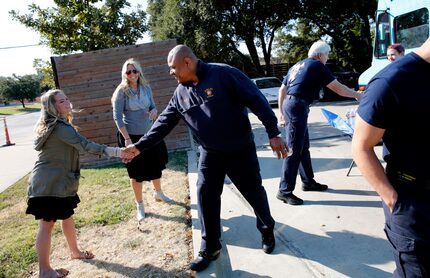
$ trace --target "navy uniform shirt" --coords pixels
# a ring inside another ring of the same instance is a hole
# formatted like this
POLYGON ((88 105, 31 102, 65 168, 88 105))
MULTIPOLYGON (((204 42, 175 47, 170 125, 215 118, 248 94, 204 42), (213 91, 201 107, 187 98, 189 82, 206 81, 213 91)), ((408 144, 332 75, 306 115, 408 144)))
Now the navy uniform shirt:
POLYGON ((369 83, 365 93, 359 105, 358 113, 363 120, 371 125, 385 130, 383 137, 384 146, 387 150, 383 159, 393 168, 410 174, 414 176, 428 178, 428 171, 430 164, 430 149, 428 145, 429 140, 425 135, 430 133, 430 84, 428 80, 430 73, 430 64, 414 53, 410 53, 404 57, 390 64, 378 73, 369 83))
POLYGON ((308 58, 303 60, 296 63, 288 72, 283 81, 283 84, 287 86, 287 94, 295 96, 301 98, 305 100, 309 103, 311 103, 319 97, 319 91, 333 81, 335 78, 328 68, 320 61, 312 58, 308 58))
POLYGON ((247 107, 258 117, 265 127, 270 139, 280 134, 277 125, 277 119, 268 102, 253 82, 238 69, 224 64, 207 64, 199 59, 197 67, 198 84, 190 82, 179 84, 167 106, 157 119, 150 130, 135 146, 140 150, 146 149, 159 141, 167 135, 182 118, 200 145, 208 151, 221 152, 229 152, 243 149, 253 143, 253 134, 248 116, 247 107))

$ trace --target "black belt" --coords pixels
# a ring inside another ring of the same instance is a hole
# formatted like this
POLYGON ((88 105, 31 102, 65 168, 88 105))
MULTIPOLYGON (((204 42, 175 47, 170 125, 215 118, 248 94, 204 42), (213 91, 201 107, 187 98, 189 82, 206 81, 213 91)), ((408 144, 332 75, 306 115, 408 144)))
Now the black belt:
POLYGON ((313 102, 310 102, 303 98, 293 95, 287 94, 287 99, 294 99, 305 102, 305 103, 309 105, 313 102))
POLYGON ((396 181, 402 185, 403 185, 405 189, 406 187, 418 192, 420 191, 425 192, 430 192, 430 179, 422 176, 413 175, 403 171, 399 170, 389 169, 391 168, 387 167, 387 176, 389 177, 390 181, 394 181, 397 185, 396 181))

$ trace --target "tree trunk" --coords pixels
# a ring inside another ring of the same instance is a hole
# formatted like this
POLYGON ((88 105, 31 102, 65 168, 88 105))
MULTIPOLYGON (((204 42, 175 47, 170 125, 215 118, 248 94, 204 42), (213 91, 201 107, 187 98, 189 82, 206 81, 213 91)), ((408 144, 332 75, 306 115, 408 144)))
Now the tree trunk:
POLYGON ((264 76, 264 72, 261 66, 258 55, 257 50, 255 46, 254 39, 255 38, 251 37, 245 39, 245 43, 247 47, 249 53, 251 57, 251 59, 256 68, 256 69, 259 74, 259 75, 264 76))
POLYGON ((367 57, 365 57, 365 61, 367 61, 369 67, 371 64, 373 53, 373 48, 371 36, 369 19, 368 18, 366 14, 359 13, 359 15, 364 24, 364 26, 362 34, 363 40, 365 44, 364 46, 366 50, 365 52, 367 57))

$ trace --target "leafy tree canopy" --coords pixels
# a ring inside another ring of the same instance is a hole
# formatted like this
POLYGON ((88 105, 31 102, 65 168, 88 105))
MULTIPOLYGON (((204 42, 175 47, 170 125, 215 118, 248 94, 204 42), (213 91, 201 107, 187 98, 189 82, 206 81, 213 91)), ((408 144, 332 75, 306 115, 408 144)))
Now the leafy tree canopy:
POLYGON ((294 63, 307 57, 307 54, 310 47, 314 42, 320 39, 321 34, 311 26, 308 20, 301 18, 291 22, 283 29, 279 31, 275 40, 277 46, 277 54, 280 59, 284 62, 289 63, 294 63))
POLYGON ((17 100, 21 102, 24 109, 25 107, 24 100, 34 100, 38 96, 39 96, 41 92, 39 76, 35 75, 27 75, 21 76, 13 75, 13 77, 8 77, 0 81, 0 95, 7 100, 17 100))
MULTIPOLYGON (((241 59, 238 58, 231 46, 227 38, 218 34, 220 30, 219 22, 217 22, 206 8, 206 4, 190 1, 168 0, 149 0, 147 12, 150 15, 148 23, 150 35, 154 41, 169 39, 175 39, 180 43, 186 44, 193 49, 197 56, 204 60, 216 62, 223 62, 227 61, 237 66, 242 63, 237 61, 241 59)), ((250 60, 245 59, 248 63, 250 60)))
POLYGON ((100 49, 109 48, 133 44, 140 38, 147 29, 146 22, 146 12, 140 9, 140 5, 132 12, 128 14, 123 12, 123 8, 131 6, 127 0, 54 0, 55 7, 44 9, 34 3, 29 6, 29 14, 21 15, 17 11, 13 10, 9 12, 12 18, 20 22, 24 25, 38 32, 41 36, 41 43, 48 46, 54 54, 67 54, 78 51, 90 51, 100 49), (99 1, 105 3, 102 5, 97 5, 99 1))
POLYGON ((54 0, 56 7, 43 9, 34 4, 29 6, 29 14, 21 15, 14 11, 10 12, 11 16, 26 26, 40 33, 42 39, 41 43, 47 45, 56 54, 67 54, 77 51, 87 51, 133 44, 147 31, 148 27, 153 40, 176 38, 179 43, 184 43, 191 47, 200 58, 213 61, 230 63, 244 69, 251 66, 262 76, 269 69, 273 50, 276 46, 277 53, 290 62, 306 55, 310 43, 320 38, 328 39, 332 47, 332 58, 359 71, 368 67, 371 59, 372 47, 369 20, 376 8, 376 0, 351 1, 337 0, 226 0, 222 1, 212 0, 148 0, 149 22, 146 26, 146 13, 138 7, 129 14, 124 13, 124 8, 131 5, 125 0, 54 0), (243 43, 250 54, 244 54, 239 46, 243 43))
POLYGON ((299 0, 229 0, 223 1, 209 0, 205 1, 191 0, 148 0, 148 12, 150 16, 149 25, 150 33, 154 40, 172 38, 177 38, 179 42, 185 43, 194 49, 201 58, 208 58, 215 62, 214 58, 227 57, 233 58, 232 53, 245 64, 250 60, 239 49, 239 43, 244 42, 248 50, 253 65, 259 72, 263 73, 257 48, 261 49, 266 65, 270 64, 273 40, 277 30, 287 23, 290 19, 295 17, 295 13, 299 6, 299 0))
POLYGON ((307 20, 312 28, 317 31, 321 37, 329 36, 332 49, 332 53, 331 58, 345 65, 358 71, 366 69, 370 64, 372 52, 372 45, 369 22, 370 17, 372 17, 377 7, 377 0, 350 1, 338 0, 302 0, 305 7, 300 15, 307 20), (312 9, 306 8, 311 6, 312 9))
POLYGON ((184 43, 193 48, 199 57, 213 61, 226 62, 232 64, 232 60, 240 60, 244 66, 250 60, 253 66, 261 75, 264 71, 259 57, 263 57, 267 73, 272 55, 272 50, 276 47, 277 53, 289 62, 294 62, 307 55, 311 43, 321 38, 328 40, 332 47, 332 58, 357 70, 363 70, 370 64, 372 48, 369 21, 369 17, 373 16, 376 6, 376 0, 351 1, 337 0, 292 0, 288 1, 268 0, 227 0, 223 1, 209 0, 205 1, 189 0, 148 0, 149 30, 154 40, 176 38, 180 43, 184 43), (248 50, 249 56, 244 55, 238 46, 243 42, 248 50))
POLYGON ((40 80, 41 91, 42 93, 47 91, 56 87, 54 80, 54 76, 51 63, 46 61, 44 61, 41 59, 35 59, 33 65, 33 66, 36 70, 38 76, 40 80))

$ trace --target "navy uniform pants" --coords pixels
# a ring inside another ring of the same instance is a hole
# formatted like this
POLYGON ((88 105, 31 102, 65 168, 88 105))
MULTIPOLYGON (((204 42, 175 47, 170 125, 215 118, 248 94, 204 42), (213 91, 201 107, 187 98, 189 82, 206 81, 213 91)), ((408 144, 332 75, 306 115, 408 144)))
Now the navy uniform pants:
POLYGON ((287 95, 282 107, 286 122, 285 128, 286 134, 286 139, 289 149, 292 149, 293 154, 284 159, 283 163, 279 189, 281 193, 286 194, 291 192, 295 189, 297 173, 300 173, 302 182, 309 183, 314 182, 314 174, 312 166, 310 152, 309 150, 310 146, 308 128, 307 124, 309 111, 309 103, 302 99, 293 96, 287 95))
POLYGON ((202 234, 201 251, 206 251, 210 253, 221 249, 220 236, 221 238, 221 222, 220 218, 221 202, 221 196, 223 189, 225 174, 229 177, 236 187, 254 210, 257 220, 257 228, 263 234, 272 232, 274 228, 275 222, 271 215, 266 192, 262 184, 259 165, 256 152, 255 143, 240 151, 229 153, 210 152, 200 147, 200 154, 198 170, 197 192, 199 217, 202 228, 202 234))
POLYGON ((396 265, 396 269, 394 273, 394 277, 430 277, 430 181, 414 181, 406 180, 403 173, 396 171, 391 171, 387 167, 387 176, 398 194, 398 199, 392 211, 383 203, 386 222, 385 229, 386 236, 392 247, 393 252, 396 265))

